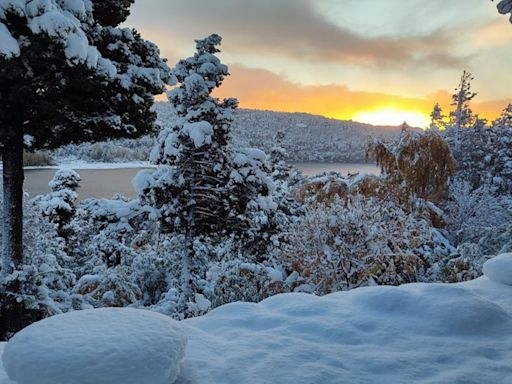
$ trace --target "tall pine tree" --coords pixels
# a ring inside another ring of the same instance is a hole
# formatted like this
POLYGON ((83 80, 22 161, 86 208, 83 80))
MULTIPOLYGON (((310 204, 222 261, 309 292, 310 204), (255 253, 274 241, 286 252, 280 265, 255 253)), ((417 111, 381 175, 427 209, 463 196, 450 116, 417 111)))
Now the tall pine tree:
POLYGON ((4 320, 0 333, 19 330, 25 323, 26 312, 15 297, 21 286, 16 277, 23 264, 23 245, 22 190, 23 180, 22 155, 24 144, 30 143, 31 148, 52 148, 68 142, 92 141, 112 137, 133 137, 153 130, 155 116, 151 109, 153 95, 163 92, 166 83, 172 79, 169 70, 155 45, 142 39, 136 31, 115 27, 126 19, 132 1, 109 0, 100 2, 55 0, 5 0, 0 3, 0 117, 0 137, 3 165, 4 195, 4 231, 0 294, 2 298, 1 315, 4 320))
POLYGON ((202 292, 196 282, 202 279, 206 262, 204 252, 197 252, 198 242, 202 240, 216 242, 229 238, 239 239, 246 236, 252 237, 270 222, 263 211, 275 209, 272 199, 273 184, 269 178, 266 167, 267 159, 263 152, 249 149, 234 151, 231 145, 231 126, 234 111, 238 103, 235 99, 220 100, 212 96, 213 89, 221 85, 229 70, 216 56, 221 40, 220 36, 214 34, 204 39, 196 41, 196 53, 192 57, 179 61, 172 71, 180 84, 167 94, 178 118, 173 126, 161 132, 151 156, 151 161, 159 166, 158 170, 140 182, 141 200, 156 209, 162 232, 182 236, 185 250, 182 255, 180 277, 181 293, 177 311, 183 312, 193 304, 195 294, 202 292))

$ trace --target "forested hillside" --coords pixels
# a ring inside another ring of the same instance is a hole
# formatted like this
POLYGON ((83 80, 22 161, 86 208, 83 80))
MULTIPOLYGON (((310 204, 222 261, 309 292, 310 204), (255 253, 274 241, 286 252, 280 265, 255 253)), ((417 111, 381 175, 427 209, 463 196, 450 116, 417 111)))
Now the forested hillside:
MULTIPOLYGON (((280 144, 288 153, 288 161, 307 161, 356 163, 365 161, 365 152, 369 141, 374 138, 393 139, 398 137, 401 127, 379 127, 351 121, 344 121, 303 113, 289 113, 242 109, 235 111, 232 133, 235 146, 259 148, 268 153, 275 144, 274 136, 280 131, 281 140, 280 144)), ((154 142, 154 136, 145 136, 138 139, 120 139, 92 144, 88 143, 78 145, 70 144, 55 151, 52 155, 54 163, 64 163, 76 160, 95 162, 116 162, 147 161, 154 142)), ((157 112, 157 124, 163 128, 171 126, 176 120, 169 103, 157 103, 155 107, 157 112)), ((26 165, 47 165, 37 163, 37 158, 35 162, 26 165)), ((47 160, 49 156, 36 156, 47 160)))

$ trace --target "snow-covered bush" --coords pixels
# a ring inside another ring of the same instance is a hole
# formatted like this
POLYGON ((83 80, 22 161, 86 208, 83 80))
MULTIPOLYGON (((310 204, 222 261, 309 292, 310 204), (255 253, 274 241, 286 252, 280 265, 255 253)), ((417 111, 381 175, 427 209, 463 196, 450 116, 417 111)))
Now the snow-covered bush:
POLYGON ((508 225, 512 219, 512 198, 504 195, 496 196, 492 194, 487 185, 483 185, 477 189, 473 189, 469 181, 456 179, 451 182, 450 189, 450 198, 447 204, 446 211, 448 219, 448 228, 455 243, 458 244, 475 240, 475 235, 481 237, 486 229, 501 227, 508 225))
POLYGON ((240 301, 245 302, 259 302, 273 295, 288 292, 290 292, 290 288, 284 281, 284 274, 281 270, 281 266, 272 265, 268 262, 261 263, 249 262, 234 258, 236 259, 221 263, 218 267, 216 279, 212 298, 212 302, 214 307, 228 303, 240 301))
POLYGON ((39 151, 32 152, 24 151, 23 154, 23 166, 49 166, 54 165, 55 161, 53 157, 52 153, 46 150, 39 151))
POLYGON ((73 260, 78 281, 73 291, 83 296, 86 301, 95 307, 108 306, 124 306, 137 303, 142 299, 142 292, 133 277, 134 271, 131 265, 139 254, 138 248, 144 244, 144 224, 148 217, 148 212, 135 201, 120 198, 112 200, 104 200, 88 199, 83 201, 74 221, 74 225, 81 229, 72 248, 73 260))
POLYGON ((154 138, 151 136, 143 136, 137 139, 118 139, 94 143, 68 144, 53 151, 53 157, 63 162, 73 160, 78 160, 92 162, 106 162, 113 163, 139 161, 148 161, 151 150, 154 144, 154 138))
POLYGON ((129 274, 131 271, 128 267, 119 265, 106 268, 96 268, 92 275, 84 275, 79 279, 74 287, 73 291, 82 296, 85 302, 95 308, 104 307, 125 307, 137 303, 142 297, 142 293, 138 286, 131 281, 129 274))
POLYGON ((282 265, 288 276, 286 281, 291 284, 294 290, 323 294, 373 284, 389 284, 394 285, 431 279, 431 269, 435 263, 451 254, 453 250, 448 241, 434 228, 428 220, 408 212, 394 202, 356 196, 345 201, 337 199, 327 205, 321 204, 311 206, 306 213, 290 230, 291 239, 282 257, 282 265))
POLYGON ((49 221, 57 226, 58 234, 67 241, 74 231, 69 224, 76 211, 78 197, 76 190, 79 186, 81 179, 78 173, 70 169, 61 169, 56 172, 53 178, 49 183, 51 191, 49 194, 37 196, 34 201, 40 208, 42 213, 49 221))
MULTIPOLYGON (((87 307, 80 296, 72 293, 76 280, 72 265, 72 261, 66 252, 66 245, 64 241, 58 234, 56 226, 50 225, 38 203, 31 201, 26 201, 24 205, 25 238, 22 266, 13 273, 5 276, 0 285, 0 296, 5 297, 13 297, 23 308, 25 314, 24 321, 25 326, 37 320, 73 309, 80 309, 87 307), (15 283, 15 290, 10 290, 11 282, 15 283)), ((0 318, 0 337, 7 338, 16 330, 17 324, 11 324, 12 318, 3 314, 0 318)), ((3 300, 0 304, 0 312, 4 313, 10 300, 3 300)))

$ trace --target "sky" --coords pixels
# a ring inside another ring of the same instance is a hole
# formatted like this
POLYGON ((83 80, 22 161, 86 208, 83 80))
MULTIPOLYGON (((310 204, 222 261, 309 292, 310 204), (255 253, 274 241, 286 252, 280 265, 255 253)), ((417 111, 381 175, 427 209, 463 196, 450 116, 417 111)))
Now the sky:
POLYGON ((427 126, 433 105, 438 101, 448 113, 451 94, 458 83, 463 70, 469 70, 475 77, 471 88, 478 93, 472 106, 475 113, 492 120, 512 101, 512 77, 509 72, 512 55, 512 26, 506 17, 498 14, 495 3, 485 0, 219 0, 136 0, 126 25, 138 29, 143 37, 157 43, 170 65, 194 53, 194 40, 216 32, 223 37, 221 60, 229 66, 231 75, 217 92, 218 97, 238 97, 241 107, 291 112, 306 112, 341 119, 350 119, 376 124, 398 125, 405 120, 413 126, 427 126))

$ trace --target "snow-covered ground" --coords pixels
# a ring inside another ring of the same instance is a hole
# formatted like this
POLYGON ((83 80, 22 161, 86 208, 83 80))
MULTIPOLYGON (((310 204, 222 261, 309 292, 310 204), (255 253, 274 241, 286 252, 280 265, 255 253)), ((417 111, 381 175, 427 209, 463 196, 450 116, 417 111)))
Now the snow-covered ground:
POLYGON ((177 322, 163 315, 151 311, 126 308, 103 308, 72 312, 59 316, 50 317, 19 332, 7 345, 3 357, 3 364, 10 377, 22 384, 83 384, 87 383, 102 384, 140 384, 145 382, 153 384, 169 384, 176 380, 185 350, 186 336, 177 322))
MULTIPOLYGON (((252 383, 334 383, 451 383, 484 383, 505 384, 512 383, 512 286, 493 281, 485 276, 474 281, 457 284, 411 284, 398 287, 370 287, 318 297, 305 294, 285 294, 272 297, 258 304, 236 303, 225 305, 202 317, 188 320, 180 323, 188 336, 188 342, 183 369, 177 383, 252 383)), ((496 270, 512 263, 512 256, 508 255, 488 265, 486 269, 490 276, 501 276, 496 270)), ((4 373, 0 371, 0 384, 9 383, 4 373)), ((128 358, 123 364, 132 364, 128 358)))
POLYGON ((141 161, 121 162, 117 163, 99 162, 91 162, 76 160, 71 161, 67 161, 59 162, 59 164, 54 166, 28 166, 23 168, 28 170, 35 169, 58 169, 91 170, 114 169, 122 169, 145 168, 150 168, 156 166, 150 164, 149 161, 141 161))

